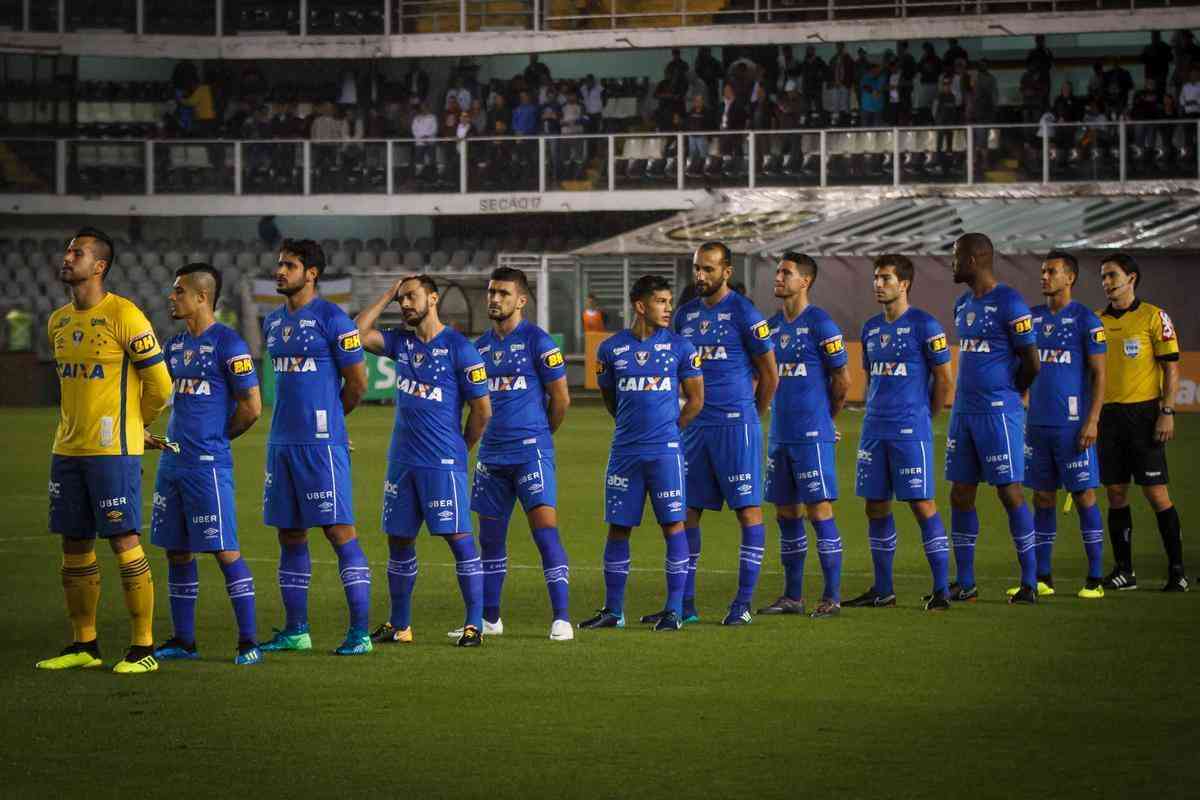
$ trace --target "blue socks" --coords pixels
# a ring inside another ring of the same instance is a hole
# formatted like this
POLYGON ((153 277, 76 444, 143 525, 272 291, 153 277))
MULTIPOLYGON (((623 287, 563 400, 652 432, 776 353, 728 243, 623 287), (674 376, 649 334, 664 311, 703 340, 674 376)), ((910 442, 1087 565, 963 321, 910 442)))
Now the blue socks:
POLYGON ((930 517, 920 520, 921 535, 927 560, 930 567, 933 579, 933 593, 944 593, 948 591, 949 577, 949 542, 940 515, 936 513, 930 517))
POLYGON ((683 594, 688 573, 689 553, 687 537, 684 530, 665 536, 666 550, 664 567, 665 571, 667 594, 666 609, 682 616, 683 594))
POLYGON ((458 539, 446 539, 455 559, 458 581, 466 609, 464 624, 482 630, 483 590, 483 572, 473 536, 465 535, 458 539))
POLYGON ((696 614, 695 600, 696 590, 695 586, 697 565, 701 552, 701 530, 698 526, 694 528, 684 528, 688 546, 688 567, 683 595, 683 610, 684 616, 692 616, 696 614))
POLYGON ((499 619, 502 590, 507 570, 507 553, 506 544, 508 519, 497 519, 480 516, 479 521, 480 526, 479 541, 483 574, 483 617, 494 624, 499 619))
POLYGON ((620 539, 606 539, 603 558, 603 569, 606 592, 605 608, 618 616, 623 615, 625 589, 630 569, 630 544, 628 538, 620 539))
POLYGON ((1087 507, 1077 504, 1077 511, 1079 518, 1083 544, 1088 563, 1088 577, 1097 580, 1102 579, 1102 565, 1104 529, 1097 503, 1087 507))
POLYGON ((361 631, 367 631, 369 624, 370 596, 371 577, 369 565, 357 537, 339 545, 333 545, 337 556, 340 576, 344 589, 349 610, 349 627, 361 631))
MULTIPOLYGON (((532 531, 532 536, 541 556, 542 566, 554 620, 569 620, 569 569, 567 556, 561 543, 558 528, 539 528, 532 531)), ((487 609, 487 570, 485 549, 485 617, 487 609)))
POLYGON ((868 518, 868 532, 870 551, 874 572, 873 588, 877 594, 885 596, 894 594, 893 573, 893 565, 897 542, 897 535, 893 515, 889 515, 876 519, 868 518))
POLYGON ((823 599, 828 599, 840 603, 840 585, 842 566, 842 541, 835 520, 831 518, 826 520, 812 521, 817 540, 817 550, 825 581, 823 599))
POLYGON ((199 592, 198 566, 194 558, 184 564, 168 563, 168 592, 170 609, 174 628, 174 636, 185 643, 195 644, 195 609, 199 592))
POLYGON ((1035 508, 1033 526, 1034 532, 1036 564, 1036 572, 1039 577, 1050 576, 1052 572, 1052 554, 1057 531, 1056 509, 1052 506, 1048 508, 1035 508))
POLYGON ((286 615, 285 630, 292 632, 307 625, 308 621, 308 593, 311 577, 311 560, 307 541, 294 545, 281 545, 281 549, 278 579, 286 615))
POLYGON ((1021 584, 1036 588, 1038 568, 1036 555, 1034 551, 1034 528, 1033 517, 1027 504, 1022 502, 1020 506, 1008 512, 1010 533, 1016 550, 1021 573, 1021 584))
POLYGON ((779 518, 778 522, 780 530, 780 555, 785 577, 785 587, 784 594, 790 599, 800 601, 802 597, 804 568, 808 546, 803 519, 789 519, 779 518))
POLYGON ((747 606, 751 603, 761 569, 765 540, 765 527, 762 523, 742 528, 742 539, 739 554, 738 589, 734 603, 747 606))
POLYGON ((979 520, 975 510, 961 511, 951 509, 951 536, 957 572, 957 582, 964 589, 975 586, 974 560, 976 543, 979 533, 979 520))
POLYGON ((239 632, 239 642, 257 642, 256 607, 254 579, 244 559, 240 558, 229 564, 219 564, 226 581, 226 589, 232 605, 239 632))
POLYGON ((417 556, 411 540, 398 540, 394 537, 389 537, 389 559, 387 569, 389 592, 391 600, 391 611, 389 621, 394 628, 401 630, 411 627, 411 599, 418 572, 417 556))

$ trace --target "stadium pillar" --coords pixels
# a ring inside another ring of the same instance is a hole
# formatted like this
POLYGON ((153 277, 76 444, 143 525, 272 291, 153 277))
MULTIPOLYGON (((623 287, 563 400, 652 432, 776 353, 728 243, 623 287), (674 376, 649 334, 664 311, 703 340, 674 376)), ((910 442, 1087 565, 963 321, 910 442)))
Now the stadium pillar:
POLYGON ((628 298, 630 286, 630 257, 624 256, 622 260, 622 297, 623 319, 626 328, 631 324, 631 310, 628 302, 628 298))
POLYGON ((21 30, 29 33, 31 26, 31 17, 30 8, 31 0, 22 0, 22 17, 21 30))
POLYGON ((311 194, 311 142, 305 139, 302 144, 303 166, 303 192, 306 196, 311 194))
POLYGON ((299 4, 299 36, 307 36, 308 30, 308 4, 307 0, 298 0, 299 4))
POLYGON ((538 189, 539 193, 546 193, 546 140, 544 136, 539 136, 537 141, 538 165, 538 189))
MULTIPOLYGON (((684 147, 684 137, 681 132, 676 135, 676 149, 677 157, 676 172, 677 190, 683 191, 685 187, 685 181, 686 151, 684 147)), ((685 1, 685 10, 686 8, 686 0, 685 1)))
POLYGON ((827 140, 827 132, 823 128, 819 133, 819 185, 823 187, 827 186, 827 159, 828 155, 827 140))
POLYGON ((57 21, 58 33, 62 34, 66 32, 66 4, 65 0, 57 0, 57 21))
POLYGON ((969 185, 974 183, 974 138, 973 127, 969 125, 966 128, 966 182, 969 185))
POLYGON ((382 11, 383 15, 383 34, 385 37, 390 36, 392 32, 391 23, 391 0, 382 0, 383 7, 382 11))
POLYGON ((747 148, 748 162, 748 188, 754 189, 756 184, 757 148, 757 138, 754 132, 752 131, 748 133, 748 144, 747 148))
POLYGON ((145 177, 145 193, 152 196, 155 192, 154 168, 155 164, 154 155, 154 142, 148 139, 145 143, 144 153, 145 177))
POLYGON ((541 0, 534 0, 532 8, 533 18, 531 27, 534 32, 541 31, 541 0))
POLYGON ((1119 181, 1123 183, 1126 181, 1127 159, 1126 160, 1127 146, 1127 127, 1125 119, 1121 119, 1118 124, 1119 170, 1119 181))
POLYGON ((893 160, 892 164, 893 170, 893 186, 899 186, 901 183, 901 176, 900 161, 901 157, 900 138, 900 132, 898 128, 893 128, 893 143, 892 141, 893 160))
POLYGON ((1040 127, 1038 132, 1042 134, 1042 183, 1047 185, 1050 181, 1050 149, 1049 134, 1050 130, 1048 127, 1044 128, 1040 127))
POLYGON ((468 190, 468 140, 464 139, 459 142, 459 190, 460 194, 465 194, 468 190))
POLYGON ((615 137, 610 133, 607 137, 607 166, 608 188, 610 192, 615 190, 615 137))
POLYGON ((386 175, 386 191, 389 196, 394 194, 394 152, 395 142, 388 140, 387 142, 385 159, 386 175))
POLYGON ((224 19, 224 0, 215 0, 215 19, 214 30, 215 36, 220 37, 224 35, 223 27, 224 19))
POLYGON ((537 324, 545 330, 550 331, 549 310, 549 257, 543 254, 540 259, 540 265, 536 288, 537 324))
POLYGON ((66 177, 67 165, 67 140, 59 139, 55 141, 55 166, 56 194, 63 195, 67 193, 67 181, 66 177))
POLYGON ((459 0, 459 14, 460 32, 464 33, 467 32, 466 0, 459 0))
POLYGON ((144 0, 136 0, 135 8, 136 10, 136 14, 135 31, 137 35, 143 35, 145 31, 145 4, 144 0))
POLYGON ((581 261, 578 256, 574 258, 574 325, 576 348, 580 347, 584 341, 582 325, 583 298, 583 274, 581 261))
POLYGON ((242 158, 243 160, 242 141, 233 141, 234 151, 234 194, 238 196, 242 195, 243 189, 242 158))

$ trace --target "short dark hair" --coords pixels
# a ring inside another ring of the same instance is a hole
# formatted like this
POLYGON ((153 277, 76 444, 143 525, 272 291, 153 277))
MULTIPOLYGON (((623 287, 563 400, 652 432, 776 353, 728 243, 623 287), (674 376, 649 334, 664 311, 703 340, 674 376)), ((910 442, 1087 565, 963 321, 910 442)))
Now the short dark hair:
POLYGON ((732 266, 732 254, 730 248, 724 243, 717 240, 704 242, 697 249, 697 254, 710 250, 717 249, 721 250, 723 263, 732 266))
POLYGON ((430 294, 439 292, 436 282, 427 274, 422 273, 408 276, 401 283, 411 280, 415 280, 430 294))
POLYGON ((873 270, 888 267, 892 268, 898 280, 909 282, 910 292, 914 281, 915 267, 909 258, 901 254, 888 253, 876 257, 873 262, 873 270))
POLYGON ((666 278, 660 275, 644 275, 636 280, 630 289, 629 300, 631 304, 645 299, 654 293, 660 291, 671 292, 671 284, 666 278))
POLYGON ((1051 249, 1044 258, 1043 261, 1061 260, 1074 277, 1078 280, 1079 271, 1077 258, 1067 251, 1056 249, 1051 249))
POLYGON ((958 239, 962 246, 970 256, 982 259, 986 258, 990 262, 994 256, 994 247, 989 237, 982 233, 973 232, 964 234, 958 239))
POLYGON ((322 274, 327 264, 324 250, 317 241, 310 239, 299 239, 285 238, 279 245, 278 252, 292 255, 300 259, 305 268, 313 268, 317 270, 318 280, 322 274))
POLYGON ((223 283, 221 272, 211 265, 203 262, 194 262, 185 265, 175 271, 175 277, 182 277, 190 274, 201 273, 208 274, 213 281, 215 286, 212 299, 212 305, 215 310, 220 295, 223 283))
POLYGON ((811 276, 811 283, 815 283, 819 270, 817 264, 814 259, 806 254, 795 251, 785 251, 781 257, 780 261, 789 261, 797 265, 802 276, 806 274, 811 276))
POLYGON ((530 287, 525 272, 521 269, 509 267, 498 267, 493 270, 490 276, 490 280, 497 281, 512 282, 516 284, 521 291, 527 295, 530 293, 530 287))
POLYGON ((1123 252, 1118 252, 1113 254, 1102 256, 1101 265, 1109 263, 1117 264, 1125 273, 1134 277, 1134 288, 1137 289, 1140 285, 1140 268, 1133 256, 1123 252))
POLYGON ((112 240, 107 234, 95 227, 85 226, 78 231, 73 238, 85 237, 95 239, 101 246, 96 253, 98 260, 104 260, 107 264, 103 274, 105 278, 115 261, 115 248, 112 240))

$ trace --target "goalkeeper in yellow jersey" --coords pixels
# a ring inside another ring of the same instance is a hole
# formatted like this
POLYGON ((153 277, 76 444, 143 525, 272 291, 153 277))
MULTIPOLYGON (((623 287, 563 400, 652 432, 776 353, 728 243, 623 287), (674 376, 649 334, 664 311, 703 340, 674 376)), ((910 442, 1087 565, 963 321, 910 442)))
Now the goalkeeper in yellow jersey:
POLYGON ((74 640, 60 655, 36 663, 40 669, 92 668, 102 665, 95 626, 100 587, 99 568, 94 550, 97 537, 108 539, 119 565, 125 602, 132 622, 132 643, 124 659, 113 668, 117 673, 142 673, 156 670, 152 633, 154 590, 149 567, 139 537, 141 509, 141 458, 145 442, 144 428, 158 417, 170 399, 171 383, 160 347, 147 317, 129 300, 105 291, 104 278, 114 260, 113 243, 102 231, 85 227, 68 243, 59 276, 70 292, 72 301, 53 312, 47 326, 61 387, 60 419, 53 445, 49 488, 49 530, 62 536, 62 581, 74 640))

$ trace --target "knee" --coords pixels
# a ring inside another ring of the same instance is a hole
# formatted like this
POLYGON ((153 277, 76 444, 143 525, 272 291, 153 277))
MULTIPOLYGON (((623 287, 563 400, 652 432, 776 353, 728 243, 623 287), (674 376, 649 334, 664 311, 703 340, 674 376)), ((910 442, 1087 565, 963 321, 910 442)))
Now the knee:
POLYGON ((1169 491, 1165 485, 1142 486, 1143 493, 1145 497, 1154 510, 1158 512, 1165 510, 1172 505, 1169 495, 1169 491))
POLYGON ((278 534, 278 539, 281 545, 288 546, 295 546, 307 543, 307 531, 303 530, 280 530, 278 534))
POLYGON ((884 518, 890 514, 891 510, 889 501, 867 500, 865 503, 865 514, 870 519, 880 519, 884 518))
POLYGON ((919 522, 930 518, 937 514, 937 508, 936 503, 932 500, 918 500, 911 502, 910 506, 914 515, 919 522))
POLYGON ((763 519, 762 514, 761 507, 756 506, 742 508, 737 510, 736 515, 739 521, 740 525, 744 527, 761 524, 763 519))
POLYGON ((806 507, 808 517, 811 521, 815 522, 827 520, 833 518, 833 509, 832 504, 828 501, 821 501, 821 502, 810 504, 806 507))
POLYGON ((975 505, 976 487, 971 485, 955 484, 951 487, 950 500, 953 509, 959 511, 968 511, 973 510, 975 505))
POLYGON ((613 540, 628 540, 631 535, 631 528, 616 526, 610 526, 608 534, 608 539, 613 540))
POLYGON ((1020 484, 1013 483, 997 487, 997 494, 1000 501, 1007 511, 1011 511, 1016 509, 1022 505, 1025 501, 1024 495, 1020 484))
POLYGON ((334 546, 342 545, 352 540, 357 538, 355 529, 351 526, 341 525, 335 525, 324 528, 324 533, 327 540, 334 546))
MULTIPOLYGON (((185 551, 173 551, 169 550, 167 554, 168 563, 175 565, 185 565, 189 563, 193 560, 193 556, 191 552, 185 551)), ((221 556, 218 553, 218 558, 221 556)))
POLYGON ((1106 487, 1106 495, 1110 508, 1125 508, 1128 504, 1127 491, 1127 487, 1123 485, 1114 485, 1106 487))
POLYGON ((1056 496, 1055 492, 1043 491, 1034 491, 1033 498, 1035 507, 1041 509, 1050 509, 1054 508, 1056 500, 1056 496))

